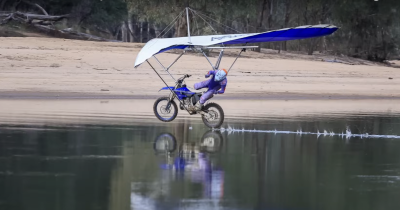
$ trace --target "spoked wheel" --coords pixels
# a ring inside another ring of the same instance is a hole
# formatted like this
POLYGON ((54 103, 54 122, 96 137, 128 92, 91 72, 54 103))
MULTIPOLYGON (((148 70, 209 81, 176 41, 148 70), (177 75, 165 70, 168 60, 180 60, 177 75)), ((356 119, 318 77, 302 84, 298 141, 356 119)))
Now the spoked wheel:
POLYGON ((153 148, 155 152, 173 152, 176 150, 177 144, 175 137, 172 134, 168 133, 163 133, 156 138, 153 145, 153 148))
POLYGON ((202 115, 202 119, 205 125, 211 128, 219 128, 222 124, 224 120, 224 113, 222 107, 215 103, 210 103, 206 105, 205 105, 203 109, 203 111, 206 113, 202 115))
POLYGON ((161 97, 156 100, 154 104, 153 109, 155 116, 160 120, 164 122, 168 122, 173 121, 176 117, 178 113, 178 109, 176 104, 174 101, 170 101, 169 97, 161 97))

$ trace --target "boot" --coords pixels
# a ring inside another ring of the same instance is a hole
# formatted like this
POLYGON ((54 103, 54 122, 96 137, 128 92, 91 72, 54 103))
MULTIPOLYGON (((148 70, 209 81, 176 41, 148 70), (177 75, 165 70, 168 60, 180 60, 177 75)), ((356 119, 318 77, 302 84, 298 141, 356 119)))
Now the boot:
POLYGON ((203 106, 204 105, 199 102, 201 101, 198 101, 195 106, 195 110, 198 111, 202 110, 203 106))

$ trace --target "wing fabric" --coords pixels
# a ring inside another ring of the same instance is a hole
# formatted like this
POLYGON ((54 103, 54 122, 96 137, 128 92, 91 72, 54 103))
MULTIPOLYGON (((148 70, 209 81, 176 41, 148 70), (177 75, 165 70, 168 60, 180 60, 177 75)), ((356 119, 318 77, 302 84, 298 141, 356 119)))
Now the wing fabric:
POLYGON ((303 39, 310 38, 319 37, 329 35, 336 31, 338 29, 337 27, 331 28, 333 27, 318 28, 308 27, 306 28, 300 28, 286 29, 277 31, 273 31, 259 34, 243 38, 226 42, 223 44, 241 44, 248 43, 267 42, 286 41, 303 39))
POLYGON ((242 44, 264 42, 286 41, 318 37, 329 35, 335 32, 338 28, 332 25, 316 25, 310 26, 302 26, 294 28, 288 28, 260 33, 238 34, 217 35, 199 36, 195 36, 191 37, 191 43, 189 43, 188 37, 157 39, 150 40, 141 50, 137 56, 135 63, 135 68, 141 64, 154 55, 173 49, 184 49, 191 46, 196 47, 205 47, 215 45, 219 45, 242 44))

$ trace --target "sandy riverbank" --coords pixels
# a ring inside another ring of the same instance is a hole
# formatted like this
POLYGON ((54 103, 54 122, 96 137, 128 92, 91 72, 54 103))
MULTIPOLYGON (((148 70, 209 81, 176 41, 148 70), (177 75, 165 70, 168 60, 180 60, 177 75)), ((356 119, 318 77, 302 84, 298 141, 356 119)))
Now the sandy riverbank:
MULTIPOLYGON (((167 93, 157 92, 164 85, 148 65, 144 64, 137 69, 132 68, 137 55, 143 44, 125 43, 109 43, 43 38, 0 38, 0 119, 2 123, 74 123, 84 121, 92 123, 119 121, 131 122, 133 118, 144 118, 155 121, 152 111, 154 99, 167 93)), ((283 118, 364 115, 391 115, 400 113, 400 69, 392 68, 367 62, 368 65, 349 65, 337 63, 322 62, 318 57, 276 55, 246 52, 245 57, 240 59, 228 77, 227 93, 212 99, 223 106, 227 119, 283 118)), ((193 74, 187 81, 188 86, 204 79, 204 74, 210 68, 204 57, 191 54, 185 56, 170 70, 174 75, 193 74)), ((177 54, 165 53, 158 56, 162 62, 168 63, 176 58, 177 54)), ((178 119, 199 118, 180 111, 178 119)), ((227 56, 223 60, 222 66, 227 67, 235 58, 227 56)), ((172 80, 166 75, 162 73, 171 85, 172 80)))
MULTIPOLYGON (((164 85, 151 70, 148 65, 144 64, 137 69, 133 68, 134 60, 142 45, 133 43, 106 43, 34 37, 30 38, 0 38, 0 97, 19 96, 58 96, 68 95, 72 97, 85 95, 89 96, 150 97, 158 94, 158 89, 164 85)), ((307 60, 303 57, 287 59, 259 54, 252 52, 245 52, 245 57, 238 61, 229 76, 229 81, 226 95, 221 97, 235 98, 249 96, 250 98, 267 97, 282 99, 301 98, 320 99, 332 97, 345 98, 371 99, 376 97, 393 98, 400 98, 400 69, 374 65, 353 65, 307 60)), ((204 57, 193 55, 185 55, 170 71, 175 75, 181 75, 187 73, 195 75, 187 80, 188 85, 192 85, 196 82, 204 79, 204 74, 210 67, 204 57)), ((160 60, 167 64, 176 58, 177 54, 165 53, 158 56, 160 60)), ((225 57, 221 66, 226 67, 233 61, 234 57, 225 57)), ((164 75, 168 82, 172 81, 168 76, 164 75)), ((159 66, 153 61, 154 66, 159 66)))

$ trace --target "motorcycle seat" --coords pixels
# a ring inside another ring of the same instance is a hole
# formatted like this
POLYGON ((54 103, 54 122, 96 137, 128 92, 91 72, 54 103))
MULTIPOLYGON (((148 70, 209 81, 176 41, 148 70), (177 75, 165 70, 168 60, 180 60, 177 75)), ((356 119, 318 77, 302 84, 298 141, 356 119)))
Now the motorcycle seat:
POLYGON ((187 87, 189 90, 190 91, 196 93, 202 93, 205 92, 201 90, 197 90, 193 88, 187 87))

